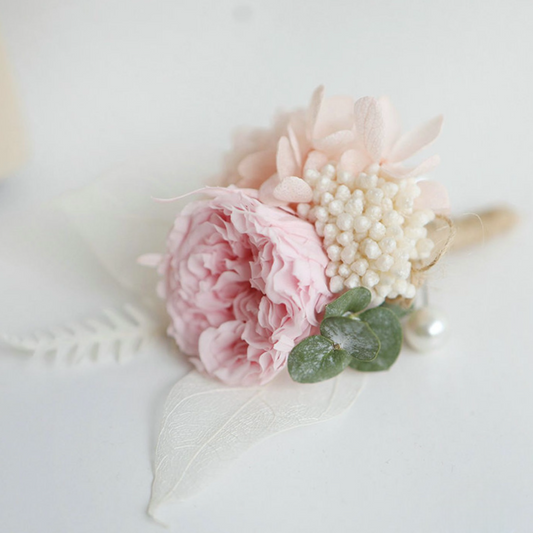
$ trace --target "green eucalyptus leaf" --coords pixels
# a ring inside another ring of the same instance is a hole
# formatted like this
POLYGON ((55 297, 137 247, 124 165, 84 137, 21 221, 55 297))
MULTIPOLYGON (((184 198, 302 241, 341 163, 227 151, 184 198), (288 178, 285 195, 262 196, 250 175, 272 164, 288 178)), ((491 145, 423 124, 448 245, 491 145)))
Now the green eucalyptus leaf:
POLYGON ((413 305, 407 308, 402 307, 396 304, 387 302, 386 301, 379 307, 392 311, 400 320, 411 313, 414 309, 413 305))
POLYGON ((322 335, 332 341, 336 348, 346 351, 353 358, 363 361, 370 361, 375 359, 380 349, 380 342, 378 337, 366 323, 356 318, 340 317, 333 317, 324 319, 320 327, 322 335))
POLYGON ((348 291, 326 306, 325 314, 325 318, 335 317, 339 317, 343 316, 347 313, 356 313, 363 310, 370 304, 371 298, 371 292, 367 289, 362 287, 358 287, 348 291))
POLYGON ((306 338, 293 348, 289 355, 288 362, 288 370, 291 377, 294 381, 301 383, 314 383, 326 380, 335 377, 347 367, 351 360, 350 355, 345 351, 336 349, 333 343, 328 339, 321 336, 317 335, 306 338))
POLYGON ((361 320, 367 323, 380 340, 381 348, 378 355, 374 361, 370 362, 364 362, 353 360, 350 364, 351 367, 361 371, 379 371, 386 370, 391 367, 396 360, 401 350, 403 337, 402 334, 402 327, 398 318, 392 310, 382 307, 377 307, 364 312, 359 316, 361 320))

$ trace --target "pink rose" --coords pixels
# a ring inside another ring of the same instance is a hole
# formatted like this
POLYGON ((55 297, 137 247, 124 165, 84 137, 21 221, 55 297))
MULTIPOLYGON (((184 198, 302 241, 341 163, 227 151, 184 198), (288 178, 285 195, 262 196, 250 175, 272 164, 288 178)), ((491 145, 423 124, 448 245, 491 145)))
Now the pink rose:
POLYGON ((172 321, 169 334, 174 337, 181 350, 189 355, 197 368, 231 385, 246 386, 266 383, 285 367, 289 353, 296 343, 308 336, 318 325, 317 316, 332 298, 326 282, 325 271, 328 261, 320 240, 311 224, 280 208, 264 205, 257 198, 257 191, 232 189, 211 189, 213 198, 190 203, 177 218, 168 238, 167 250, 159 265, 159 272, 164 278, 159 287, 172 321))

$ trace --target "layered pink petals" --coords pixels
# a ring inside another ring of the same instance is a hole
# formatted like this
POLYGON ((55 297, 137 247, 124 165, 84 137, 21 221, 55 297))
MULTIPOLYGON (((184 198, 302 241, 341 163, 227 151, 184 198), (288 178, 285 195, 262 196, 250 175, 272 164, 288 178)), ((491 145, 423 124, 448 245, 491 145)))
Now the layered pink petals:
POLYGON ((420 126, 400 137, 387 155, 387 160, 393 163, 401 162, 411 157, 425 148, 430 146, 437 138, 442 130, 443 116, 439 115, 420 126))
POLYGON ((384 134, 385 130, 383 117, 379 103, 374 97, 364 97, 355 102, 355 120, 356 130, 361 141, 363 147, 371 162, 379 163, 382 157, 384 142, 384 134))
POLYGON ((354 174, 378 168, 381 175, 391 179, 400 179, 418 177, 431 171, 439 162, 438 156, 433 156, 414 166, 405 165, 405 161, 432 144, 441 132, 443 116, 437 116, 415 129, 402 135, 398 114, 388 98, 364 97, 354 102, 351 97, 344 96, 324 97, 324 87, 319 87, 315 91, 306 110, 300 110, 280 115, 272 129, 253 132, 248 139, 241 138, 236 146, 224 179, 224 184, 235 183, 240 186, 260 189, 260 200, 271 205, 285 205, 306 200, 310 195, 302 180, 307 170, 319 171, 330 161, 337 163, 339 169, 354 174), (235 164, 238 154, 243 154, 242 162, 235 164))
POLYGON ((160 289, 172 321, 169 333, 197 367, 229 384, 239 386, 262 384, 270 380, 286 365, 288 354, 297 342, 310 334, 318 326, 317 315, 331 299, 324 271, 328 261, 319 238, 312 225, 279 208, 263 205, 253 192, 229 188, 210 190, 214 198, 189 204, 177 218, 168 239, 167 250, 160 263, 159 270, 163 278, 160 289))

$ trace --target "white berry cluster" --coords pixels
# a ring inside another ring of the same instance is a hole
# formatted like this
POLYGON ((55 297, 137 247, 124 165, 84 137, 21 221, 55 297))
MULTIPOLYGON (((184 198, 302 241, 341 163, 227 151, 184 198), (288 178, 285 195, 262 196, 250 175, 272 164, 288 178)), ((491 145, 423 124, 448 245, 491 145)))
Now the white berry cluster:
POLYGON ((314 223, 318 234, 323 239, 330 261, 325 273, 330 279, 330 290, 336 294, 346 288, 365 287, 371 290, 374 303, 379 304, 386 298, 406 297, 411 298, 415 297, 416 288, 411 282, 411 261, 428 258, 435 244, 427 236, 426 225, 436 217, 432 210, 414 210, 414 201, 421 192, 414 179, 405 179, 395 182, 379 177, 379 167, 370 168, 356 176, 350 173, 337 170, 335 164, 329 163, 320 171, 307 170, 304 178, 314 191, 313 202, 298 204, 297 211, 299 216, 314 223))

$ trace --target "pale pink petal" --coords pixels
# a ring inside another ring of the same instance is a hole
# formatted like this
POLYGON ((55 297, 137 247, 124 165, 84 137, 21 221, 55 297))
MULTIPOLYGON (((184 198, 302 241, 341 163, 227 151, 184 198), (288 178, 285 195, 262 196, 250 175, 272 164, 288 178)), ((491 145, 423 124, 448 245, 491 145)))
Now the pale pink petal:
POLYGON ((242 179, 237 183, 241 187, 259 188, 261 184, 273 174, 276 173, 276 157, 274 152, 270 150, 265 150, 250 154, 241 161, 238 167, 238 173, 242 179))
POLYGON ((295 156, 289 140, 287 137, 283 136, 279 140, 277 148, 276 163, 278 175, 282 179, 288 176, 294 175, 299 173, 300 169, 295 158, 295 156))
POLYGON ((401 124, 399 114, 389 98, 383 95, 378 101, 382 112, 384 123, 384 138, 383 153, 386 157, 391 150, 393 146, 399 138, 401 133, 401 124))
POLYGON ((302 166, 302 157, 300 145, 296 134, 292 126, 291 127, 290 123, 287 129, 288 136, 293 153, 295 157, 296 164, 300 169, 302 166))
POLYGON ((312 139, 319 139, 330 135, 340 130, 352 130, 354 123, 354 105, 353 98, 346 96, 336 96, 324 99, 320 108, 318 115, 312 134, 312 139))
POLYGON ((304 172, 310 169, 319 171, 328 163, 328 159, 327 155, 320 151, 314 150, 309 153, 305 162, 304 168, 304 172))
POLYGON ((438 155, 434 155, 415 167, 407 167, 398 163, 392 164, 388 163, 381 166, 381 171, 388 176, 397 179, 403 179, 417 177, 429 173, 440 164, 440 158, 438 155))
POLYGON ((287 130, 291 129, 293 137, 296 139, 300 154, 306 154, 310 147, 310 142, 307 133, 307 118, 306 120, 307 110, 295 110, 291 115, 287 130))
POLYGON ((373 163, 374 162, 379 162, 383 151, 384 139, 384 125, 383 116, 378 101, 372 97, 364 97, 356 101, 354 108, 356 132, 361 138, 364 146, 373 163))
POLYGON ((310 202, 313 197, 313 192, 310 186, 303 180, 295 176, 290 176, 283 179, 275 188, 273 194, 276 199, 284 202, 293 203, 310 202))
POLYGON ((423 180, 417 183, 422 192, 420 196, 415 200, 414 209, 430 209, 436 213, 447 215, 450 211, 450 202, 447 190, 441 183, 435 181, 423 180))
POLYGON ((360 151, 360 150, 351 149, 344 152, 340 158, 338 168, 342 171, 346 171, 356 175, 363 171, 365 167, 369 165, 371 162, 367 154, 360 151))
POLYGON ((318 116, 324 97, 324 86, 321 85, 315 89, 310 102, 309 106, 307 110, 307 115, 306 119, 307 123, 307 134, 308 138, 312 138, 315 126, 318 116))
POLYGON ((332 158, 337 157, 351 146, 354 144, 355 137, 353 132, 348 130, 342 130, 331 134, 324 138, 313 140, 313 147, 318 150, 325 153, 332 158))
POLYGON ((281 181, 276 173, 266 181, 262 184, 259 190, 259 200, 263 203, 270 206, 277 206, 286 205, 286 202, 278 200, 274 195, 274 191, 281 181))
POLYGON ((427 147, 434 142, 442 130, 443 116, 439 115, 411 131, 401 136, 395 144, 386 159, 392 163, 404 161, 409 158, 421 150, 427 147))

